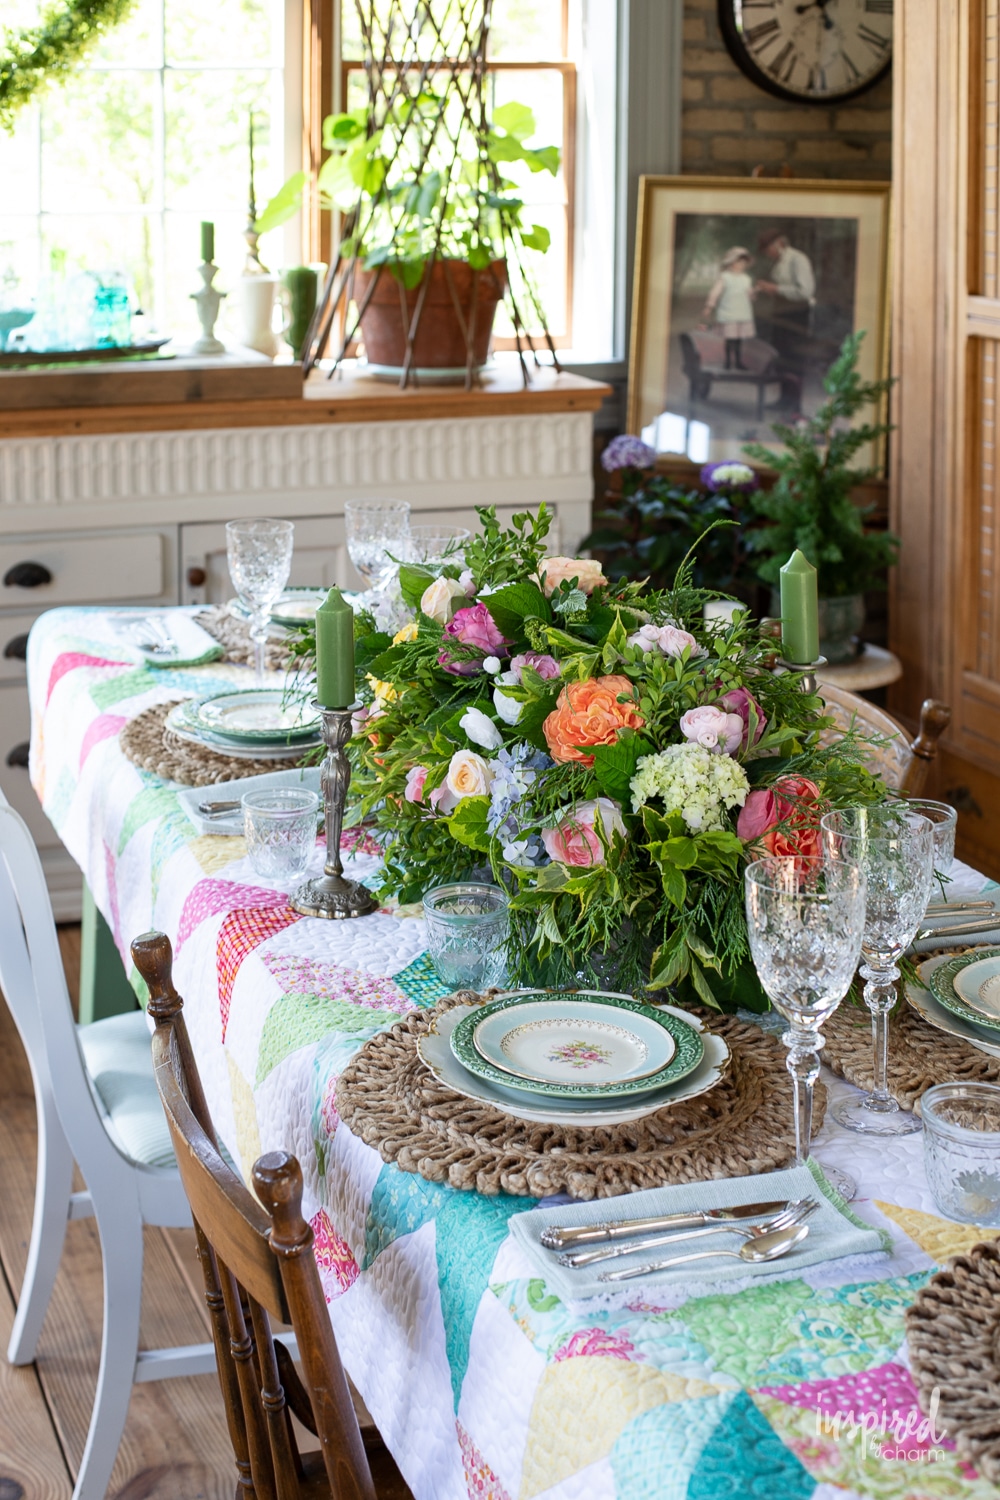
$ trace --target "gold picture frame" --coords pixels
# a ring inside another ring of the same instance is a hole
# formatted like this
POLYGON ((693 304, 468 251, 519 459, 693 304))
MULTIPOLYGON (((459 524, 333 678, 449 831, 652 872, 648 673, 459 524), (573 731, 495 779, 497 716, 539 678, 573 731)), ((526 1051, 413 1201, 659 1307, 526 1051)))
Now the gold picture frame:
MULTIPOLYGON (((741 458, 743 443, 756 440, 778 449, 770 424, 813 414, 823 397, 822 379, 847 333, 865 330, 858 367, 864 379, 883 378, 888 373, 889 337, 888 279, 891 229, 891 184, 859 181, 642 176, 640 182, 630 346, 627 431, 645 439, 664 458, 702 463, 741 458)), ((875 469, 884 466, 884 444, 861 459, 875 469)))

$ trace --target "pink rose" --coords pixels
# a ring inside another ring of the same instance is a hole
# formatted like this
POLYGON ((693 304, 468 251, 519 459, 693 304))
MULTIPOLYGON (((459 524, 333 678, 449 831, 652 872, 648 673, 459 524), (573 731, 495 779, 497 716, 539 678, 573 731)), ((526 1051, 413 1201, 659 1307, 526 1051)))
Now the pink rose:
POLYGON ((408 802, 416 804, 422 802, 424 786, 428 772, 427 768, 417 764, 408 771, 405 784, 404 797, 408 802))
POLYGON ((710 751, 733 754, 740 746, 744 730, 743 721, 737 713, 726 713, 721 709, 708 704, 687 711, 680 719, 680 728, 683 736, 710 751))
POLYGON ((627 644, 631 646, 638 646, 644 651, 658 650, 670 657, 679 658, 686 648, 690 650, 693 657, 704 654, 695 637, 688 632, 670 624, 659 626, 648 623, 640 627, 639 631, 628 637, 627 644))
MULTIPOLYGON (((482 659, 491 656, 504 656, 509 643, 498 628, 485 604, 479 603, 458 610, 444 628, 444 635, 457 643, 482 653, 482 659)), ((456 658, 445 648, 438 655, 438 663, 447 671, 456 675, 472 675, 482 670, 482 661, 465 657, 456 658)))
POLYGON ((723 695, 718 706, 729 714, 738 714, 744 726, 739 747, 745 750, 750 748, 749 730, 751 709, 756 717, 756 726, 751 744, 756 744, 763 734, 767 723, 759 704, 745 688, 736 688, 723 695))
POLYGON ((817 785, 807 778, 796 776, 778 777, 772 788, 754 790, 748 796, 737 820, 737 834, 745 843, 760 841, 763 852, 777 856, 803 856, 810 859, 819 859, 822 854, 819 827, 820 818, 826 806, 817 785))
POLYGON ((544 680, 553 680, 559 677, 561 670, 559 664, 552 656, 537 652, 529 652, 516 655, 510 660, 509 669, 514 675, 515 681, 520 683, 522 669, 526 666, 532 668, 544 680))
POLYGON ((618 805, 610 799, 601 797, 567 810, 555 827, 543 830, 541 836, 544 847, 552 860, 568 866, 589 867, 601 864, 605 861, 605 850, 595 824, 599 821, 608 841, 614 832, 624 836, 625 828, 618 805))

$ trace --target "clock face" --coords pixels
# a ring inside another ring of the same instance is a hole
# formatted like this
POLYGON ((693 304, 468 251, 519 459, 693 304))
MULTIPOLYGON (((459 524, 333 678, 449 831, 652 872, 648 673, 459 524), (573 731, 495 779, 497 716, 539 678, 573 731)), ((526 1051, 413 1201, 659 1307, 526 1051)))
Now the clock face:
POLYGON ((843 100, 867 89, 885 73, 892 59, 893 0, 719 0, 719 19, 728 48, 741 69, 759 86, 780 97, 819 104, 843 100))

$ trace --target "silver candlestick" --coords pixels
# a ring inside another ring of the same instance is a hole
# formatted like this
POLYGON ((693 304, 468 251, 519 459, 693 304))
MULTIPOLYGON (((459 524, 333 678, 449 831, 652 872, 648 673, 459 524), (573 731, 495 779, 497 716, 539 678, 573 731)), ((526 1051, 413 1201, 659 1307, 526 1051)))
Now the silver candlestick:
POLYGON ((779 657, 775 665, 784 670, 802 674, 801 688, 804 693, 815 694, 818 689, 818 680, 817 673, 828 664, 825 656, 820 656, 815 660, 809 663, 793 663, 779 657))
POLYGON ((352 716, 362 708, 360 702, 344 709, 330 708, 314 703, 321 717, 321 732, 328 751, 321 773, 321 785, 324 797, 327 853, 323 876, 307 880, 290 899, 292 909, 304 915, 336 920, 360 917, 378 911, 378 903, 361 883, 344 878, 340 845, 347 794, 351 778, 351 766, 345 749, 353 733, 352 716))

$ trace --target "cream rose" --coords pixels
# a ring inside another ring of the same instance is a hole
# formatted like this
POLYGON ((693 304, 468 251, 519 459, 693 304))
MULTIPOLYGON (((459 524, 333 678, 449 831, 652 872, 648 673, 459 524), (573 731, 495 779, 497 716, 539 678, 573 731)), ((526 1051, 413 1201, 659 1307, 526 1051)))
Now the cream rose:
POLYGON ((456 600, 465 597, 464 589, 458 581, 445 577, 440 577, 432 582, 425 590, 420 601, 420 609, 422 613, 442 625, 447 625, 455 614, 456 600))
POLYGON ((600 562, 590 559, 578 559, 563 557, 543 558, 538 568, 545 597, 550 597, 560 586, 563 581, 570 582, 576 578, 576 587, 589 596, 599 586, 606 585, 608 581, 603 574, 600 562))
POLYGON ((454 753, 449 764, 445 785, 455 798, 460 800, 465 797, 488 794, 494 777, 491 768, 483 758, 474 752, 463 750, 454 753))

